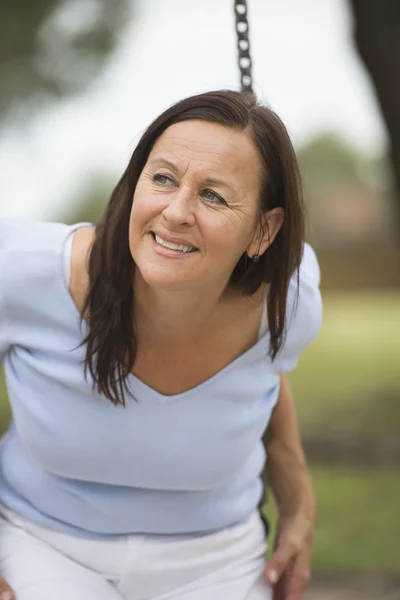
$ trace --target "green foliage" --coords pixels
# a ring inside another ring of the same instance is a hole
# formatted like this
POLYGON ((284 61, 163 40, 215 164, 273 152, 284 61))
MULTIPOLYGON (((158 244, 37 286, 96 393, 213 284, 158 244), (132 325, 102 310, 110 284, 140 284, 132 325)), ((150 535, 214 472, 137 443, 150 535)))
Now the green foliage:
POLYGON ((374 186, 383 184, 385 177, 382 157, 373 156, 361 151, 338 135, 334 133, 325 132, 317 136, 297 151, 300 167, 306 187, 310 190, 320 191, 337 183, 354 183, 369 186, 374 186))
POLYGON ((116 46, 127 17, 128 0, 14 0, 0 2, 0 118, 10 114, 11 109, 28 108, 39 103, 45 99, 75 92, 84 88, 98 71, 104 60, 116 46))
POLYGON ((303 182, 304 194, 308 210, 309 237, 314 247, 351 246, 374 242, 384 243, 389 235, 394 235, 390 189, 390 173, 385 158, 363 152, 335 133, 323 133, 313 138, 297 152, 303 182))
POLYGON ((101 218, 116 182, 104 175, 105 174, 94 173, 92 177, 84 184, 78 197, 75 201, 69 204, 67 209, 61 214, 59 213, 51 215, 52 219, 58 221, 70 224, 85 222, 96 224, 101 218))

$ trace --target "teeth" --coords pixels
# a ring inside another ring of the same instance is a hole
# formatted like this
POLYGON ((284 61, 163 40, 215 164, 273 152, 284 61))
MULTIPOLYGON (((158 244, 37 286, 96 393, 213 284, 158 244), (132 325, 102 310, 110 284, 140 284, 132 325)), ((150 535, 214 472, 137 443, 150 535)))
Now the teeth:
POLYGON ((155 235, 155 239, 158 244, 163 246, 174 250, 178 250, 184 252, 192 252, 196 249, 195 248, 183 245, 180 245, 168 242, 159 237, 157 234, 153 234, 155 235))

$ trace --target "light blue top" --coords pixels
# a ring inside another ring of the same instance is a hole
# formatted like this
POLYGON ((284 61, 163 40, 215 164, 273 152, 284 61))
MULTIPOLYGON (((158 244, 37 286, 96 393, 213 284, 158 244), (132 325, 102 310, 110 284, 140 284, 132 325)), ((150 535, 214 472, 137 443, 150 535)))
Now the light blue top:
POLYGON ((29 519, 55 529, 86 537, 104 537, 136 533, 157 534, 196 534, 223 528, 246 518, 258 505, 262 492, 260 476, 264 466, 265 454, 261 439, 278 396, 279 373, 294 368, 302 350, 314 337, 320 328, 322 308, 319 290, 319 268, 314 252, 306 245, 301 271, 299 303, 294 313, 295 279, 291 282, 288 301, 289 328, 284 349, 273 364, 267 355, 269 336, 266 328, 256 344, 211 378, 187 392, 169 396, 158 393, 131 374, 127 382, 137 401, 128 399, 126 408, 114 406, 110 401, 92 391, 91 381, 85 381, 82 364, 86 350, 79 346, 85 331, 80 329, 79 314, 69 293, 63 265, 67 240, 76 228, 62 224, 0 219, 0 361, 4 363, 13 421, 0 446, 0 502, 29 519))

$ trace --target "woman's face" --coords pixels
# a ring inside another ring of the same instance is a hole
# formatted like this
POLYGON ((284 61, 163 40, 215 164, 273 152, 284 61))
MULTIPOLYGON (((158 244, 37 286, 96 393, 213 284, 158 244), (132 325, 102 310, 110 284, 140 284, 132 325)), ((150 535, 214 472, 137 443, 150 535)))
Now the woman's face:
MULTIPOLYGON (((191 120, 171 125, 157 140, 138 181, 133 200, 129 231, 131 254, 144 280, 154 288, 175 290, 192 288, 225 287, 237 262, 244 252, 261 254, 266 248, 266 242, 259 237, 257 209, 260 186, 260 161, 257 151, 248 135, 219 125, 199 120, 191 120)), ((269 212, 270 241, 274 238, 275 221, 282 223, 282 209, 269 212)))

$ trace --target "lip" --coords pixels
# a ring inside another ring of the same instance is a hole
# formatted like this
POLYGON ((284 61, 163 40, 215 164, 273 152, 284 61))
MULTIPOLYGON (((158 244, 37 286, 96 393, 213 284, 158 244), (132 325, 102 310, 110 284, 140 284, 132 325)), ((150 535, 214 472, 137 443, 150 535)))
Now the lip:
POLYGON ((179 236, 174 236, 170 234, 163 232, 155 231, 150 232, 156 235, 166 241, 173 244, 182 245, 194 248, 197 250, 199 249, 187 238, 179 236))
POLYGON ((170 259, 191 260, 193 256, 197 255, 197 252, 184 252, 168 248, 157 243, 155 239, 153 234, 150 234, 150 237, 153 250, 157 255, 170 259))

